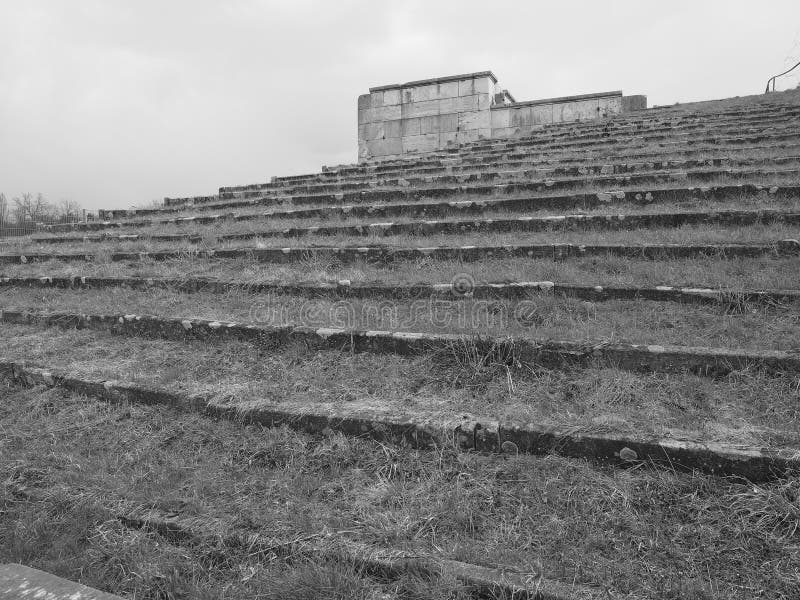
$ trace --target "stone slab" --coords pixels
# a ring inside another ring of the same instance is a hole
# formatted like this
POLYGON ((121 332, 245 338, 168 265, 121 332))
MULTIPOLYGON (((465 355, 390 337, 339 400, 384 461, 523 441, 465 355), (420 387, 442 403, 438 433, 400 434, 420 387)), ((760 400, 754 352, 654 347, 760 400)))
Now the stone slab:
POLYGON ((427 100, 429 101, 410 102, 399 105, 400 114, 399 117, 404 119, 418 117, 422 117, 438 115, 440 111, 440 103, 448 101, 436 100, 427 100))
POLYGON ((40 570, 18 564, 0 565, 0 600, 123 600, 119 596, 100 591, 78 583, 73 582, 40 570))
MULTIPOLYGON (((458 131, 463 131, 479 129, 487 130, 491 128, 491 115, 489 111, 482 110, 484 111, 474 111, 458 113, 458 131)), ((490 137, 491 133, 486 137, 490 137)))
POLYGON ((403 152, 429 152, 437 149, 439 145, 439 136, 436 132, 429 134, 404 137, 402 140, 402 148, 403 152))
POLYGON ((413 87, 426 84, 437 83, 458 82, 459 80, 483 77, 488 77, 494 83, 498 82, 496 76, 490 71, 479 72, 434 78, 413 81, 402 84, 391 84, 383 86, 371 87, 369 92, 391 89, 409 87, 413 87))
POLYGON ((491 127, 494 129, 506 128, 510 126, 510 122, 511 118, 510 113, 510 109, 506 108, 502 108, 498 109, 494 109, 490 111, 491 127))

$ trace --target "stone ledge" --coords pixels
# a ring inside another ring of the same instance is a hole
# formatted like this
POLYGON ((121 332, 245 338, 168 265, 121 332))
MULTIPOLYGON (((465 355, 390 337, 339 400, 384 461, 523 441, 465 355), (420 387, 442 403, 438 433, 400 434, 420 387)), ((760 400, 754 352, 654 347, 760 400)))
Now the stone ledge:
POLYGON ((100 591, 78 583, 73 582, 43 571, 19 564, 5 564, 0 566, 0 600, 123 600, 119 596, 100 591))
POLYGON ((740 370, 754 368, 769 374, 800 372, 800 353, 774 350, 757 350, 683 346, 540 339, 532 337, 487 337, 440 333, 395 331, 379 331, 286 325, 254 325, 198 319, 165 318, 146 315, 93 315, 70 313, 45 313, 22 310, 3 310, 0 314, 0 321, 18 325, 41 325, 104 331, 115 334, 144 336, 156 339, 183 340, 189 339, 212 340, 234 340, 251 343, 261 347, 273 348, 294 340, 302 341, 311 349, 332 349, 416 356, 435 351, 452 350, 453 345, 470 344, 481 354, 488 354, 503 349, 521 363, 552 368, 581 368, 589 366, 606 365, 622 370, 637 372, 692 373, 698 376, 718 377, 740 370))
POLYGON ((496 110, 547 104, 555 104, 586 100, 597 99, 609 97, 622 97, 624 93, 620 90, 617 91, 603 92, 579 95, 558 97, 552 98, 527 101, 522 101, 501 105, 492 106, 490 110, 496 110))
POLYGON ((209 416, 274 427, 284 426, 313 435, 323 435, 331 431, 424 449, 455 446, 463 450, 541 455, 552 454, 594 460, 624 467, 662 466, 669 470, 691 471, 697 470, 714 475, 743 477, 753 482, 769 481, 789 475, 800 468, 800 449, 747 447, 644 436, 586 434, 564 429, 458 413, 460 418, 420 419, 408 415, 390 416, 373 411, 363 411, 357 415, 321 413, 295 409, 264 407, 243 410, 216 404, 204 396, 170 392, 162 389, 147 388, 121 381, 89 380, 71 377, 0 358, 0 379, 14 385, 60 387, 76 393, 112 402, 131 402, 168 406, 178 410, 198 412, 209 416))
POLYGON ((132 289, 172 289, 190 293, 195 292, 226 293, 233 291, 245 291, 249 293, 277 293, 310 296, 328 296, 365 298, 380 296, 398 299, 426 296, 459 299, 470 298, 511 299, 528 298, 532 293, 561 295, 591 301, 605 301, 614 299, 706 303, 742 302, 771 305, 776 302, 800 302, 800 290, 778 289, 753 290, 749 289, 734 290, 696 286, 692 287, 664 286, 648 287, 559 283, 547 281, 526 281, 510 283, 477 283, 468 291, 456 291, 451 283, 415 284, 398 284, 377 282, 361 283, 344 280, 324 282, 272 283, 244 283, 197 278, 171 279, 167 278, 111 277, 76 276, 72 277, 44 276, 20 278, 0 277, 0 287, 23 287, 73 289, 85 289, 117 287, 132 289))
POLYGON ((375 92, 427 85, 484 77, 488 76, 492 79, 493 83, 497 83, 497 77, 490 71, 477 72, 459 75, 455 75, 407 82, 402 84, 389 84, 381 86, 371 87, 369 89, 370 93, 375 92))

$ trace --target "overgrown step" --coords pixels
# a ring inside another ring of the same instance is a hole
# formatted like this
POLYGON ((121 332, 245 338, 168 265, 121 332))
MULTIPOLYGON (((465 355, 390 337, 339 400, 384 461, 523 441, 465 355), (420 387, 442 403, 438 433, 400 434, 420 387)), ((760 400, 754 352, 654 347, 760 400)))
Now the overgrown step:
POLYGON ((43 324, 71 328, 87 328, 120 334, 182 340, 189 338, 246 341, 269 349, 291 342, 303 342, 308 348, 418 355, 436 351, 448 351, 468 343, 480 355, 524 365, 552 368, 571 368, 602 365, 637 372, 686 373, 716 377, 744 369, 760 369, 770 373, 800 373, 800 353, 774 350, 752 350, 661 345, 617 344, 604 341, 590 342, 539 340, 532 338, 485 338, 448 334, 357 330, 353 329, 246 325, 229 322, 160 317, 134 314, 118 315, 55 313, 4 309, 0 314, 0 321, 12 324, 43 324))
POLYGON ((748 304, 773 305, 800 301, 800 290, 746 290, 724 289, 698 286, 688 287, 659 286, 655 287, 588 285, 534 281, 506 283, 476 283, 467 277, 448 283, 428 284, 408 284, 384 282, 361 283, 344 280, 324 282, 272 283, 240 282, 200 278, 119 277, 74 276, 0 277, 0 287, 25 287, 71 289, 89 289, 119 287, 136 290, 162 288, 183 292, 208 292, 227 293, 233 291, 252 293, 274 293, 316 297, 329 296, 355 298, 383 297, 396 299, 438 297, 453 299, 465 298, 518 299, 530 298, 532 294, 549 294, 591 301, 621 300, 640 300, 720 304, 730 306, 733 310, 742 309, 748 304))
MULTIPOLYGON (((226 259, 243 258, 272 263, 288 263, 314 256, 325 256, 342 262, 365 261, 386 264, 396 261, 422 259, 473 261, 491 258, 550 258, 557 260, 589 256, 615 256, 658 260, 707 256, 726 258, 773 256, 797 256, 800 252, 800 241, 790 239, 766 243, 732 244, 646 244, 636 245, 614 244, 517 244, 473 246, 403 247, 330 247, 320 246, 298 247, 251 247, 204 249, 184 249, 144 252, 111 252, 106 258, 112 262, 146 260, 164 260, 193 257, 226 259)), ((62 253, 0 254, 0 264, 15 264, 53 260, 70 261, 95 261, 93 253, 62 253)))
MULTIPOLYGON (((726 210, 696 212, 565 215, 542 217, 523 216, 507 218, 436 221, 413 221, 397 223, 386 222, 345 225, 295 227, 279 230, 273 229, 251 230, 246 232, 211 235, 219 242, 273 237, 292 238, 312 235, 385 236, 408 234, 419 235, 450 234, 454 235, 470 232, 498 233, 503 232, 533 232, 571 230, 628 230, 642 228, 656 228, 681 227, 686 225, 709 224, 721 226, 740 226, 771 223, 800 224, 800 212, 772 210, 726 210)), ((174 234, 127 234, 117 235, 44 237, 32 238, 35 243, 46 244, 137 241, 141 239, 153 242, 183 242, 198 243, 206 241, 204 235, 197 233, 178 233, 174 234)))
MULTIPOLYGON (((593 193, 552 194, 512 197, 483 197, 457 200, 388 202, 352 205, 337 202, 317 207, 290 209, 294 202, 286 199, 281 203, 282 209, 251 213, 231 212, 156 219, 134 219, 127 221, 105 221, 71 224, 45 225, 45 230, 52 232, 79 231, 100 231, 106 229, 128 227, 132 228, 166 224, 210 224, 226 220, 243 221, 286 218, 294 219, 344 217, 375 218, 410 217, 438 217, 452 215, 480 215, 494 211, 532 212, 538 210, 588 210, 619 203, 646 205, 671 202, 722 201, 732 198, 762 198, 766 200, 795 199, 800 197, 800 185, 781 185, 765 186, 752 184, 691 187, 677 187, 602 191, 593 193)), ((234 206, 253 208, 261 206, 260 200, 243 200, 234 206)))
POLYGON ((410 414, 391 417, 374 411, 361 411, 359 415, 265 406, 254 407, 244 411, 231 406, 218 404, 211 398, 146 387, 114 380, 76 378, 53 370, 27 366, 20 360, 0 358, 0 379, 15 385, 61 387, 78 394, 114 402, 156 404, 269 427, 285 426, 311 434, 324 434, 335 431, 351 436, 369 437, 385 443, 410 445, 417 448, 440 448, 456 445, 459 449, 518 454, 557 454, 633 467, 660 465, 670 470, 697 470, 717 475, 743 477, 752 482, 762 482, 789 475, 800 467, 797 448, 769 449, 656 438, 634 438, 615 435, 590 434, 483 416, 463 415, 461 419, 420 420, 410 414))

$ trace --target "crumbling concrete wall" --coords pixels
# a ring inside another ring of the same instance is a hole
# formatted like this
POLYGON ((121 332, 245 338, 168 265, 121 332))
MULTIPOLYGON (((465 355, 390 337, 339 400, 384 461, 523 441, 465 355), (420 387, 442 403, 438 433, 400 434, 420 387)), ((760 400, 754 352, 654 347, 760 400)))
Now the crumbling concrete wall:
POLYGON ((360 162, 377 158, 393 158, 412 153, 430 152, 481 139, 502 138, 529 133, 538 128, 554 123, 601 118, 646 107, 646 96, 623 97, 620 91, 515 103, 513 96, 501 87, 492 71, 479 72, 370 88, 370 93, 358 97, 358 153, 360 162))

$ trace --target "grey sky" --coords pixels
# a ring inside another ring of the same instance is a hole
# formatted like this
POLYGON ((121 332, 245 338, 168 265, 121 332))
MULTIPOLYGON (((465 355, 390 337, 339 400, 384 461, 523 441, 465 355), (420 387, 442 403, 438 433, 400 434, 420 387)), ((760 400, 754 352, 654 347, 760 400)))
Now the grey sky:
POLYGON ((179 0, 0 0, 0 191, 11 197, 26 191, 43 192, 50 200, 71 199, 89 208, 115 208, 145 204, 160 197, 215 193, 219 186, 266 181, 270 176, 318 170, 321 165, 356 161, 356 98, 371 86, 488 69, 520 100, 618 89, 647 94, 651 105, 759 93, 768 77, 800 58, 800 3, 796 0, 744 1, 518 2, 512 1, 368 1, 302 2, 179 0))

